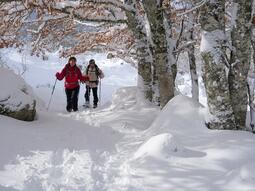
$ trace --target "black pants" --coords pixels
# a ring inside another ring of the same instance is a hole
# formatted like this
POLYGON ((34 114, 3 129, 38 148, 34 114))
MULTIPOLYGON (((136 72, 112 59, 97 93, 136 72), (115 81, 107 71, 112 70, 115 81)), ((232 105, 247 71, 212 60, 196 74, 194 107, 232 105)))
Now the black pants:
POLYGON ((67 111, 71 111, 73 108, 73 111, 77 111, 78 109, 78 99, 79 91, 80 87, 79 86, 73 89, 65 89, 67 100, 67 104, 66 109, 67 111))
POLYGON ((98 101, 98 97, 97 92, 98 88, 96 87, 90 88, 92 87, 86 86, 86 90, 85 97, 86 102, 89 102, 91 89, 92 89, 93 97, 93 101, 94 105, 97 105, 98 101))

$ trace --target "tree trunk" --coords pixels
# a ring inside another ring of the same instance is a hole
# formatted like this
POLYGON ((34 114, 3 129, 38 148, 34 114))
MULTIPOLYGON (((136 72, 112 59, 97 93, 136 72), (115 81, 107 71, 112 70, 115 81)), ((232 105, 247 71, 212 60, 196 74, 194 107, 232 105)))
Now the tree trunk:
POLYGON ((136 12, 131 12, 127 11, 126 13, 128 21, 128 26, 133 33, 135 38, 136 44, 136 48, 137 52, 136 52, 138 60, 138 88, 142 90, 146 99, 150 101, 152 101, 153 94, 152 83, 152 63, 153 61, 152 56, 150 52, 149 45, 145 28, 144 23, 140 22, 142 21, 141 17, 137 12, 136 3, 132 0, 126 0, 125 3, 129 5, 131 5, 135 8, 136 12))
MULTIPOLYGON (((192 94, 192 98, 198 102, 199 102, 199 90, 198 77, 196 69, 196 64, 195 53, 195 49, 194 44, 192 44, 188 46, 188 55, 190 70, 191 80, 192 84, 192 88, 191 92, 192 94)), ((190 40, 193 40, 193 33, 194 32, 190 31, 190 40)))
MULTIPOLYGON (((171 22, 173 22, 171 18, 171 7, 169 2, 169 5, 165 8, 164 9, 165 24, 166 36, 167 41, 168 55, 168 64, 171 69, 171 72, 173 77, 173 81, 175 82, 177 74, 177 64, 176 55, 173 53, 176 47, 176 43, 174 39, 173 38, 172 30, 171 30, 173 23, 171 22)), ((175 88, 175 84, 174 82, 174 86, 175 88)))
POLYGON ((231 62, 230 67, 229 74, 228 79, 229 77, 229 85, 231 102, 235 117, 236 124, 238 129, 245 129, 246 118, 248 97, 247 96, 247 82, 248 72, 250 67, 251 51, 251 23, 249 22, 251 19, 252 4, 252 0, 238 1, 240 0, 234 0, 233 5, 234 3, 234 9, 235 11, 232 16, 235 20, 233 22, 233 28, 231 32, 232 42, 231 62))
POLYGON ((152 55, 155 55, 154 61, 155 59, 155 69, 157 74, 159 87, 160 103, 160 107, 164 107, 169 100, 174 97, 174 85, 173 76, 171 70, 171 69, 168 64, 167 53, 168 55, 167 49, 166 32, 164 26, 164 19, 162 6, 162 2, 158 4, 156 0, 144 0, 143 3, 146 13, 150 27, 151 35, 152 40, 153 44, 152 46, 154 51, 152 55))
POLYGON ((191 88, 192 97, 195 101, 199 102, 199 91, 198 76, 196 68, 195 48, 195 40, 194 35, 195 25, 197 25, 197 14, 196 16, 193 12, 192 14, 188 14, 188 19, 187 24, 186 24, 188 28, 187 35, 186 39, 189 44, 187 48, 188 57, 190 69, 191 82, 192 90, 191 88))
POLYGON ((225 27, 224 19, 225 9, 225 0, 209 0, 201 9, 201 16, 200 21, 202 30, 201 51, 203 62, 202 71, 207 95, 209 112, 209 117, 207 122, 208 128, 215 129, 236 129, 234 114, 231 104, 228 81, 225 68, 224 55, 224 49, 222 46, 226 40, 224 31, 225 27))

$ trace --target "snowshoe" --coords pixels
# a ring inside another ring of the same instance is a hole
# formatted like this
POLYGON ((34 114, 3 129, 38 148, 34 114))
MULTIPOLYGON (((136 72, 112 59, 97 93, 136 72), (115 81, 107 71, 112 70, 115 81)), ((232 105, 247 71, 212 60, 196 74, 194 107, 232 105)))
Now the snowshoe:
POLYGON ((252 133, 254 133, 255 134, 254 124, 250 124, 252 133))
POLYGON ((87 103, 83 104, 83 107, 86 108, 90 108, 90 106, 89 102, 85 102, 87 103))

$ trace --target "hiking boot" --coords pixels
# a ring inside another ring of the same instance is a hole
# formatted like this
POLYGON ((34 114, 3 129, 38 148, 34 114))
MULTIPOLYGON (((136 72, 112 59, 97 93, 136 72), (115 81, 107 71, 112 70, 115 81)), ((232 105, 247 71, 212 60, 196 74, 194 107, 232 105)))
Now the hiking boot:
POLYGON ((97 104, 95 104, 94 103, 93 108, 97 108, 97 104))
POLYGON ((84 105, 83 106, 88 108, 89 107, 90 107, 89 101, 86 101, 84 105))

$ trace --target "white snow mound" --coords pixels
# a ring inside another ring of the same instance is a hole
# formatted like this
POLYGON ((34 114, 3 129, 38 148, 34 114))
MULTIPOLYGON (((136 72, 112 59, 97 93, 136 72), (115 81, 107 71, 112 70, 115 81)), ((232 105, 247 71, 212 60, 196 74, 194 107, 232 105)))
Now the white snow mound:
POLYGON ((204 153, 198 151, 194 151, 186 148, 178 141, 174 137, 174 136, 168 133, 164 133, 152 137, 148 140, 141 146, 139 148, 135 153, 133 157, 133 161, 134 160, 144 159, 150 161, 151 158, 162 160, 166 160, 172 157, 189 158, 197 157, 201 157, 204 156, 204 153))
POLYGON ((34 103, 35 98, 31 87, 27 85, 23 79, 10 70, 2 67, 0 67, 0 89, 3 91, 0 91, 0 104, 2 104, 7 108, 13 111, 17 111, 22 109, 26 107, 28 105, 33 105, 34 103))
POLYGON ((158 135, 152 137, 147 141, 138 149, 134 155, 134 159, 143 158, 149 156, 155 158, 163 158, 168 157, 174 154, 175 156, 177 152, 182 152, 184 149, 175 141, 174 137, 170 134, 164 133, 166 134, 162 134, 158 135))
POLYGON ((178 133, 182 133, 184 129, 184 131, 192 134, 197 132, 198 131, 208 130, 207 129, 204 124, 204 116, 205 108, 200 104, 195 101, 191 98, 182 95, 178 95, 169 101, 160 114, 159 114, 150 127, 147 132, 149 136, 161 133, 169 133, 173 134, 173 132, 178 133))
POLYGON ((117 110, 132 109, 135 107, 139 108, 143 106, 144 107, 148 106, 148 102, 144 99, 142 94, 140 92, 136 86, 130 86, 128 87, 124 87, 117 89, 114 93, 112 97, 112 101, 111 108, 117 110))

